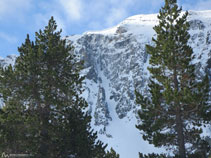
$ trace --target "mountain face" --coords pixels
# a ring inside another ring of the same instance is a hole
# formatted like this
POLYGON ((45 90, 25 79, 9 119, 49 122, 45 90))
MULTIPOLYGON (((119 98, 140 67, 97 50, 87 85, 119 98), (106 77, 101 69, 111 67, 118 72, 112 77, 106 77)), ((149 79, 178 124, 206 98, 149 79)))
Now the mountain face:
MULTIPOLYGON (((89 104, 88 112, 92 115, 92 127, 98 132, 99 138, 120 153, 121 158, 138 158, 138 152, 146 153, 151 152, 161 152, 165 149, 157 149, 142 140, 140 131, 135 128, 135 124, 139 121, 136 114, 139 108, 135 103, 135 98, 134 91, 136 89, 145 94, 147 93, 146 89, 147 89, 148 80, 150 75, 146 68, 149 66, 149 57, 145 50, 145 45, 148 44, 153 45, 151 38, 156 36, 152 26, 158 25, 157 14, 152 14, 148 15, 138 15, 130 17, 114 27, 106 30, 93 32, 87 32, 81 35, 67 36, 67 42, 73 44, 75 48, 75 53, 79 55, 85 62, 85 70, 81 73, 87 76, 84 85, 85 91, 83 95, 89 104)), ((211 11, 190 11, 188 19, 190 23, 190 32, 191 37, 188 44, 193 48, 196 59, 192 61, 196 66, 196 73, 199 77, 203 77, 204 73, 208 72, 211 79, 211 11)), ((10 56, 5 59, 0 59, 0 65, 7 65, 7 63, 14 63, 15 56, 10 56)), ((211 127, 210 131, 206 131, 207 133, 211 132, 211 127)))
POLYGON ((17 57, 17 55, 9 55, 5 58, 1 58, 0 56, 0 67, 5 67, 11 65, 9 64, 14 65, 15 61, 17 57))

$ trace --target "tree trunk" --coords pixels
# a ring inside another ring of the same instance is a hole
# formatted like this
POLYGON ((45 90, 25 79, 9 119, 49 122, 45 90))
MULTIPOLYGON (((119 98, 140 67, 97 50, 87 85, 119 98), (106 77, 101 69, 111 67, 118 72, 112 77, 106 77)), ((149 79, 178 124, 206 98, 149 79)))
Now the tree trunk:
MULTIPOLYGON (((181 108, 180 104, 178 100, 175 100, 175 105, 177 105, 176 110, 176 126, 177 136, 177 140, 179 148, 179 158, 186 158, 186 156, 185 144, 184 137, 183 124, 181 113, 181 108)), ((175 66, 174 71, 174 83, 176 95, 178 93, 179 87, 177 76, 177 71, 175 66)))
POLYGON ((38 150, 39 150, 40 157, 45 158, 49 156, 48 153, 49 155, 49 138, 48 127, 49 121, 48 123, 49 117, 49 107, 46 105, 42 105, 44 106, 40 108, 40 116, 41 122, 40 137, 40 146, 38 150))
POLYGON ((179 158, 186 158, 185 143, 184 139, 183 124, 181 117, 180 108, 177 112, 176 117, 176 124, 177 136, 177 140, 179 148, 179 158))

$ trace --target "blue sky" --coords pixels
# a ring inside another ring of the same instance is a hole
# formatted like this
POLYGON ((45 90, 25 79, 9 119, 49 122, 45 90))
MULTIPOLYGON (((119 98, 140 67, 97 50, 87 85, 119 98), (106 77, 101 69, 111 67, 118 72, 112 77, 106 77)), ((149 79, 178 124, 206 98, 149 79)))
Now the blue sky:
MULTIPOLYGON (((87 31, 104 29, 113 26, 117 24, 126 18, 133 15, 140 14, 157 13, 163 4, 164 0, 0 0, 0 56, 3 57, 10 54, 18 54, 17 47, 21 46, 25 39, 27 33, 29 34, 32 40, 34 40, 34 33, 40 29, 42 29, 46 26, 49 19, 52 15, 56 20, 59 28, 63 29, 63 36, 74 34, 79 34, 87 31)), ((211 0, 178 0, 178 4, 181 6, 182 5, 184 10, 211 10, 211 0)))

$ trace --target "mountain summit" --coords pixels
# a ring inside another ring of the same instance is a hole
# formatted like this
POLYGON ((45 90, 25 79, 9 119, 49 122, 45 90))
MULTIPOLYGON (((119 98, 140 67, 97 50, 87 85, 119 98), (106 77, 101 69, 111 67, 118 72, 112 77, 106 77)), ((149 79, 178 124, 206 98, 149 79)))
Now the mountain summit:
MULTIPOLYGON (((155 34, 153 27, 158 23, 157 14, 150 14, 148 15, 136 15, 128 18, 116 26, 105 30, 99 31, 87 32, 81 35, 69 36, 68 40, 74 44, 76 53, 82 56, 85 61, 87 79, 85 84, 86 88, 84 95, 89 104, 89 110, 92 116, 93 116, 92 125, 99 133, 100 138, 114 148, 118 152, 119 152, 122 158, 134 157, 138 157, 138 151, 145 153, 157 150, 141 139, 141 135, 135 127, 137 120, 136 113, 139 107, 135 106, 135 97, 134 93, 135 87, 144 94, 146 91, 149 75, 149 73, 147 69, 149 57, 145 51, 145 44, 153 44, 151 40, 155 34)), ((211 78, 211 11, 207 11, 189 11, 189 15, 188 19, 190 23, 190 30, 191 38, 189 43, 192 48, 197 59, 193 61, 196 65, 197 69, 197 75, 203 76, 204 72, 209 72, 211 78)))
MULTIPOLYGON (((120 154, 121 158, 138 158, 138 152, 146 153, 153 152, 159 152, 166 151, 163 149, 158 149, 144 141, 142 139, 141 133, 136 129, 135 125, 139 120, 137 118, 137 111, 139 108, 135 103, 135 88, 144 94, 146 92, 148 81, 150 75, 147 69, 149 65, 149 57, 145 50, 145 45, 148 44, 152 45, 153 44, 151 40, 153 36, 156 36, 153 27, 158 23, 157 14, 151 14, 147 15, 137 15, 128 18, 116 26, 105 30, 100 31, 86 32, 81 35, 68 36, 67 41, 75 46, 75 53, 79 55, 85 62, 85 69, 82 74, 87 76, 84 84, 85 88, 85 92, 83 94, 89 105, 88 111, 92 116, 92 126, 98 133, 99 137, 103 142, 108 143, 109 147, 112 147, 120 154)), ((190 37, 189 45, 193 48, 196 58, 193 62, 196 66, 198 77, 203 76, 205 72, 209 73, 211 79, 211 10, 205 11, 189 11, 189 15, 188 19, 190 24, 190 37)), ((5 59, 0 59, 0 65, 7 65, 7 63, 14 63, 14 58, 10 56, 5 59)), ((206 131, 209 135, 211 131, 206 131)))

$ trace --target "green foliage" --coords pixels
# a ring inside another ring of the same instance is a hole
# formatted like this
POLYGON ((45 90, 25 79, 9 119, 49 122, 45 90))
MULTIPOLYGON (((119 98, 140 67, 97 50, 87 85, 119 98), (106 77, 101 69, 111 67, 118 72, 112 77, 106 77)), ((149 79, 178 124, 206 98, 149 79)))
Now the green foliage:
POLYGON ((207 124, 211 121, 208 115, 210 114, 208 100, 209 85, 207 74, 202 80, 195 75, 196 71, 194 65, 190 63, 194 58, 192 48, 187 44, 190 37, 188 32, 189 28, 189 24, 187 21, 188 12, 181 14, 182 9, 177 7, 176 0, 165 0, 165 6, 161 8, 160 12, 158 16, 159 23, 154 29, 158 37, 152 39, 154 43, 154 46, 148 45, 146 46, 146 50, 150 57, 150 62, 151 66, 147 68, 151 74, 149 88, 150 98, 142 95, 136 90, 136 98, 137 104, 140 104, 142 108, 139 112, 139 116, 142 122, 136 127, 140 130, 144 131, 143 139, 148 141, 158 147, 164 146, 171 149, 172 147, 177 146, 175 152, 183 158, 185 157, 186 153, 190 153, 196 149, 200 140, 201 140, 200 135, 202 131, 201 127, 203 123, 207 124), (185 143, 190 143, 191 147, 185 149, 185 143))
MULTIPOLYGON (((75 158, 93 158, 98 155, 105 155, 105 149, 107 145, 103 145, 103 143, 99 141, 96 142, 97 138, 97 133, 94 133, 90 126, 90 116, 89 116, 83 112, 78 107, 74 107, 74 108, 68 110, 68 112, 66 116, 66 118, 60 118, 62 123, 53 125, 54 134, 53 139, 53 144, 55 157, 60 158, 67 157, 65 156, 70 155, 75 156, 75 158)), ((53 122, 56 123, 58 122, 53 122)))
POLYGON ((26 132, 27 134, 27 129, 24 122, 24 116, 22 115, 24 111, 23 110, 20 106, 14 102, 10 102, 9 104, 1 109, 0 118, 0 135, 1 133, 0 142, 0 153, 7 152, 7 153, 11 153, 11 151, 14 153, 25 152, 24 148, 27 148, 25 141, 21 141, 24 139, 22 138, 27 139, 25 136, 26 132))
POLYGON ((139 158, 168 158, 166 155, 162 154, 156 154, 154 153, 146 155, 146 154, 139 153, 139 158))
POLYGON ((105 158, 119 158, 121 156, 115 152, 113 148, 111 148, 110 151, 107 151, 105 158))
POLYGON ((88 107, 86 102, 81 96, 83 89, 83 83, 84 77, 81 77, 79 73, 83 68, 83 62, 73 53, 73 47, 61 38, 61 30, 56 32, 57 26, 53 16, 43 31, 41 30, 35 34, 35 42, 31 41, 28 34, 25 41, 19 49, 20 55, 17 59, 14 67, 10 66, 1 69, 0 74, 0 94, 2 94, 2 98, 5 105, 1 110, 0 117, 0 146, 2 151, 7 151, 11 153, 28 153, 32 154, 36 157, 43 158, 62 158, 70 156, 77 158, 85 158, 104 157, 106 154, 105 150, 106 146, 101 142, 97 141, 97 134, 91 130, 90 123, 90 116, 81 111, 88 107))

